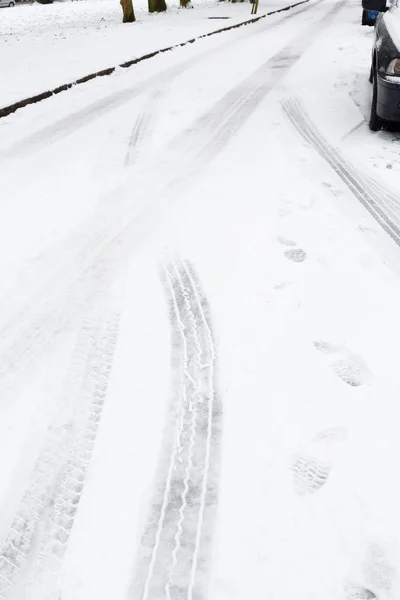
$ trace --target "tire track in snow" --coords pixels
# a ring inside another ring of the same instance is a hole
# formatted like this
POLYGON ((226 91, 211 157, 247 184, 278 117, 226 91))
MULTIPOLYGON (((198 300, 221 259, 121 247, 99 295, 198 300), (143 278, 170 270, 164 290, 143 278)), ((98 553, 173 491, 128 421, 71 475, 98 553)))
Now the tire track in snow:
POLYGON ((165 598, 169 600, 187 600, 206 598, 208 560, 210 556, 218 493, 219 463, 219 450, 222 422, 222 407, 215 389, 215 353, 208 304, 192 267, 187 261, 178 261, 166 266, 162 275, 170 308, 173 347, 172 358, 174 386, 169 418, 165 430, 161 453, 162 457, 156 483, 156 492, 152 504, 150 517, 140 544, 135 577, 129 597, 142 600, 165 598))
POLYGON ((107 287, 112 287, 112 280, 107 276, 98 289, 93 293, 94 301, 89 307, 78 335, 76 346, 67 372, 63 394, 43 447, 37 458, 28 487, 22 498, 10 528, 0 549, 0 600, 9 600, 19 593, 24 594, 31 600, 44 600, 48 598, 58 598, 57 591, 60 571, 84 485, 86 473, 91 457, 106 395, 118 332, 119 321, 120 279, 116 282, 110 296, 106 292, 107 287))
MULTIPOLYGON (((122 253, 131 247, 138 213, 143 220, 156 208, 165 204, 165 194, 172 191, 178 197, 179 188, 186 185, 189 178, 193 180, 203 167, 210 162, 236 133, 267 93, 279 82, 321 31, 321 19, 325 26, 345 4, 342 0, 313 24, 310 28, 298 36, 293 42, 267 61, 249 77, 229 92, 187 130, 177 136, 168 149, 169 161, 164 162, 155 175, 153 167, 144 177, 151 181, 150 191, 146 187, 137 195, 141 205, 139 209, 132 209, 132 197, 123 193, 121 189, 114 191, 112 215, 105 205, 95 214, 90 223, 60 247, 60 257, 51 256, 52 263, 46 271, 47 279, 35 298, 30 298, 28 305, 16 313, 13 319, 0 331, 0 385, 3 372, 7 379, 5 386, 9 388, 15 385, 15 372, 30 368, 32 355, 37 360, 37 347, 44 348, 66 314, 65 298, 59 298, 60 292, 70 284, 73 290, 63 292, 71 297, 77 297, 75 286, 86 269, 90 269, 100 253, 107 253, 110 247, 118 243, 122 253), (74 249, 71 253, 71 243, 74 249)), ((174 68, 177 73, 182 71, 182 64, 174 68)), ((168 73, 169 78, 175 73, 172 68, 168 73)))
POLYGON ((86 400, 80 408, 81 416, 76 422, 76 429, 68 457, 68 462, 59 476, 59 483, 53 493, 52 504, 47 518, 48 526, 39 549, 37 559, 28 582, 29 596, 33 600, 41 600, 48 597, 52 598, 58 587, 60 574, 69 538, 83 490, 86 475, 93 451, 105 401, 114 352, 118 334, 119 322, 119 312, 110 312, 97 335, 95 350, 84 384, 91 388, 86 390, 86 400))
MULTIPOLYGON (((208 135, 209 139, 203 146, 196 158, 201 158, 207 162, 213 159, 241 127, 268 93, 281 81, 288 72, 300 59, 303 54, 321 32, 321 20, 327 26, 345 4, 347 0, 341 0, 331 10, 323 13, 322 17, 314 22, 287 45, 263 64, 252 74, 229 92, 209 111, 194 123, 192 130, 200 132, 200 136, 208 135)), ((192 142, 186 131, 176 138, 174 145, 179 149, 186 140, 192 142)), ((320 4, 325 0, 320 0, 315 5, 320 4)))
POLYGON ((157 108, 161 105, 162 101, 168 94, 173 81, 188 70, 200 62, 216 52, 220 52, 230 46, 235 45, 241 42, 251 34, 253 39, 255 35, 265 34, 265 30, 272 29, 282 24, 287 20, 291 19, 313 8, 325 0, 316 0, 312 5, 308 5, 286 15, 279 21, 271 23, 267 23, 265 27, 254 32, 245 32, 242 36, 229 39, 218 47, 207 51, 200 55, 186 61, 181 65, 176 66, 170 70, 169 75, 164 84, 157 88, 151 93, 149 101, 145 109, 137 118, 133 127, 125 159, 125 166, 131 166, 136 162, 141 145, 148 136, 154 124, 154 116, 157 108))
POLYGON ((329 144, 313 123, 299 101, 295 98, 289 98, 282 103, 285 112, 294 126, 300 134, 332 168, 342 180, 348 188, 396 243, 400 246, 400 198, 389 191, 366 175, 357 170, 347 159, 343 157, 338 149, 329 144))
MULTIPOLYGON (((53 300, 49 286, 53 289, 62 289, 67 274, 73 277, 77 270, 76 263, 80 263, 95 254, 110 238, 110 232, 115 228, 121 229, 131 204, 131 197, 126 202, 118 200, 122 195, 120 189, 115 189, 107 198, 91 220, 90 229, 85 225, 81 232, 75 234, 50 253, 50 266, 42 256, 37 277, 31 279, 30 285, 35 289, 37 282, 43 279, 42 272, 46 273, 44 281, 22 309, 15 311, 12 321, 5 324, 0 330, 0 381, 5 376, 4 388, 8 389, 15 388, 14 372, 29 368, 31 354, 36 355, 36 349, 45 347, 50 336, 43 330, 56 329, 65 312, 64 307, 53 300), (109 214, 109 202, 113 199, 113 215, 109 214), (71 245, 76 248, 71 256, 71 245)), ((173 67, 163 74, 163 84, 159 92, 174 79, 199 61, 211 55, 216 49, 212 49, 179 65, 173 67)), ((237 96, 242 94, 243 90, 239 87, 225 97, 222 110, 218 110, 215 119, 210 121, 214 109, 213 107, 204 118, 205 123, 210 120, 209 135, 213 134, 212 128, 220 125, 221 116, 229 120, 229 115, 224 113, 237 96)), ((43 141, 47 144, 50 139, 47 135, 53 126, 57 136, 64 130, 61 123, 70 124, 68 118, 34 135, 35 139, 28 138, 17 145, 18 153, 23 148, 32 148, 35 144, 36 135, 44 136, 43 141)), ((121 93, 125 102, 145 91, 146 87, 139 84, 134 95, 129 95, 127 90, 107 97, 113 108, 120 106, 121 93)), ((150 113, 144 118, 139 117, 141 124, 135 129, 140 131, 133 136, 136 142, 146 134, 147 124, 151 123, 155 106, 152 102, 145 112, 150 113)), ((102 111, 105 100, 103 99, 80 111, 77 123, 79 127, 88 124, 86 118, 98 109, 102 111)), ((182 139, 178 136, 174 145, 180 146, 183 140, 191 145, 192 151, 189 156, 193 155, 193 148, 198 148, 196 126, 192 134, 185 132, 182 139)), ((298 11, 289 13, 281 20, 268 26, 268 28, 277 26, 312 7, 307 6, 298 11)), ((241 36, 227 40, 218 50, 243 40, 241 36)), ((158 75, 147 80, 150 88, 161 79, 158 75)), ((179 181, 183 167, 173 179, 179 181)), ((171 181, 169 164, 166 175, 171 181)), ((145 177, 155 178, 153 174, 144 173, 145 177)), ((202 127, 204 122, 198 122, 198 128, 202 127)), ((64 135, 72 133, 68 128, 64 135)), ((179 165, 180 161, 175 159, 174 164, 179 165)))
MULTIPOLYGON (((289 44, 269 59, 247 78, 227 93, 218 101, 203 115, 193 123, 190 129, 186 129, 172 140, 168 149, 169 154, 175 151, 188 157, 182 171, 193 175, 199 159, 208 162, 212 160, 224 146, 237 132, 267 93, 273 89, 301 57, 304 52, 313 42, 315 38, 320 32, 320 23, 323 19, 325 27, 329 22, 345 4, 346 0, 342 0, 308 28, 306 33, 302 32, 289 44)), ((301 12, 310 10, 309 5, 300 11, 287 15, 286 19, 292 18, 301 12)), ((182 178, 180 174, 171 181, 169 187, 175 184, 182 178)), ((325 0, 318 0, 311 6, 314 8, 325 0)), ((147 121, 150 117, 146 114, 138 119, 147 121)), ((178 165, 181 161, 177 155, 174 161, 178 165)), ((171 76, 175 77, 183 72, 186 68, 171 76)), ((195 58, 194 63, 205 56, 195 58)), ((271 25, 280 25, 282 21, 271 25)), ((150 103, 149 112, 153 111, 150 103)), ((228 40, 227 45, 232 42, 228 40)))
POLYGON ((143 153, 143 143, 149 136, 154 125, 156 111, 167 94, 170 86, 166 83, 164 87, 156 88, 151 94, 148 102, 146 102, 146 108, 137 118, 134 124, 129 141, 124 163, 124 167, 129 167, 136 163, 139 153, 143 153))
MULTIPOLYGON (((179 511, 179 518, 176 533, 174 539, 174 546, 171 563, 168 573, 168 579, 165 589, 165 595, 168 600, 171 598, 171 588, 173 585, 174 574, 178 565, 178 553, 182 546, 181 541, 183 533, 183 527, 188 505, 188 494, 190 489, 189 485, 191 477, 196 439, 196 423, 198 415, 198 409, 197 405, 202 402, 201 390, 199 384, 190 374, 188 360, 188 349, 185 337, 184 352, 185 366, 184 375, 192 385, 194 394, 189 400, 190 426, 189 445, 187 453, 187 461, 184 470, 183 492, 181 498, 182 502, 179 511)), ((183 301, 191 323, 193 335, 193 341, 195 352, 195 363, 196 369, 200 372, 202 365, 202 359, 203 353, 199 337, 198 327, 192 310, 189 296, 187 290, 183 285, 182 277, 174 264, 174 275, 178 283, 183 296, 183 301)), ((182 404, 184 408, 187 403, 186 389, 185 389, 182 404)), ((181 333, 185 334, 185 327, 180 320, 181 333)))
MULTIPOLYGON (((130 101, 143 93, 147 93, 159 84, 160 74, 156 74, 144 81, 128 88, 114 92, 103 98, 98 99, 87 106, 76 111, 43 128, 8 147, 0 150, 0 159, 5 161, 15 157, 28 156, 33 152, 37 151, 70 135, 130 101)), ((217 48, 213 48, 195 57, 185 60, 181 64, 171 67, 162 73, 161 78, 173 78, 194 65, 199 61, 218 51, 242 41, 246 37, 253 37, 256 33, 247 26, 240 35, 232 36, 217 48)), ((270 28, 274 28, 303 13, 315 7, 322 0, 318 0, 312 4, 293 9, 277 21, 264 23, 264 27, 260 30, 261 34, 270 28)))

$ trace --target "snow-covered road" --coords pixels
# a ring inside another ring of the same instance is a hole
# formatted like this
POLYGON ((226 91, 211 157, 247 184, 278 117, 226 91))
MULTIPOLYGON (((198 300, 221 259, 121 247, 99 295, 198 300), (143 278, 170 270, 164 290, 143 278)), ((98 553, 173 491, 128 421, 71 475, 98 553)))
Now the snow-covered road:
POLYGON ((0 121, 0 448, 0 600, 247 600, 253 597, 310 600, 393 600, 399 597, 400 488, 397 479, 400 321, 399 174, 395 134, 370 134, 364 120, 369 91, 362 78, 367 76, 371 32, 359 28, 360 6, 347 0, 313 0, 308 4, 247 27, 209 38, 22 110, 0 121))

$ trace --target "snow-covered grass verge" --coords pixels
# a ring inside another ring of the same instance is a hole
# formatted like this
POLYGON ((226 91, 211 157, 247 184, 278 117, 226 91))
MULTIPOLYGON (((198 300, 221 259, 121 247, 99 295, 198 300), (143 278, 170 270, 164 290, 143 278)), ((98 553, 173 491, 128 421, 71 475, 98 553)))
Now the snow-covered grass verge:
MULTIPOLYGON (((18 5, 13 9, 1 10, 0 33, 0 50, 2 58, 0 65, 0 80, 7 83, 0 88, 0 106, 5 106, 29 96, 35 95, 85 76, 92 72, 111 67, 164 47, 180 43, 197 36, 218 29, 223 25, 234 24, 251 18, 251 6, 248 2, 238 3, 218 2, 214 0, 202 0, 201 4, 194 4, 194 10, 180 10, 177 0, 168 3, 168 13, 148 15, 145 0, 135 2, 137 22, 133 24, 121 24, 121 10, 118 0, 86 0, 82 2, 67 1, 44 6, 37 3, 18 5), (221 22, 214 17, 226 17, 221 22)), ((290 4, 287 0, 261 0, 259 14, 290 4)))

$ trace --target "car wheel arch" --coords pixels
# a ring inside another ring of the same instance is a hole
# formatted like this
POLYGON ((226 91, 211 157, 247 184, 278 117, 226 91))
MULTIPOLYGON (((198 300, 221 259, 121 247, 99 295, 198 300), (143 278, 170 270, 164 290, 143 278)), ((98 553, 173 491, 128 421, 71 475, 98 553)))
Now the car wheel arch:
POLYGON ((371 110, 369 123, 369 127, 371 131, 379 131, 382 127, 385 121, 378 115, 377 110, 378 87, 377 82, 377 67, 376 63, 372 69, 372 79, 373 89, 371 105, 371 110))

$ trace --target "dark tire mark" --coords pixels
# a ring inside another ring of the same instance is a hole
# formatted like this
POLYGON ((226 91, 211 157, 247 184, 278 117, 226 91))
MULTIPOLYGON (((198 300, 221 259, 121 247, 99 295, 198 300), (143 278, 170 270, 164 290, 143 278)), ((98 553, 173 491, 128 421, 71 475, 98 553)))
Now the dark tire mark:
POLYGON ((139 600, 166 598, 177 600, 200 600, 206 597, 207 581, 218 499, 219 458, 222 429, 222 405, 215 388, 215 367, 216 359, 209 313, 209 306, 192 266, 186 260, 166 265, 162 277, 169 307, 172 329, 172 396, 162 444, 160 464, 156 478, 155 492, 149 517, 139 549, 135 574, 129 597, 139 600))

